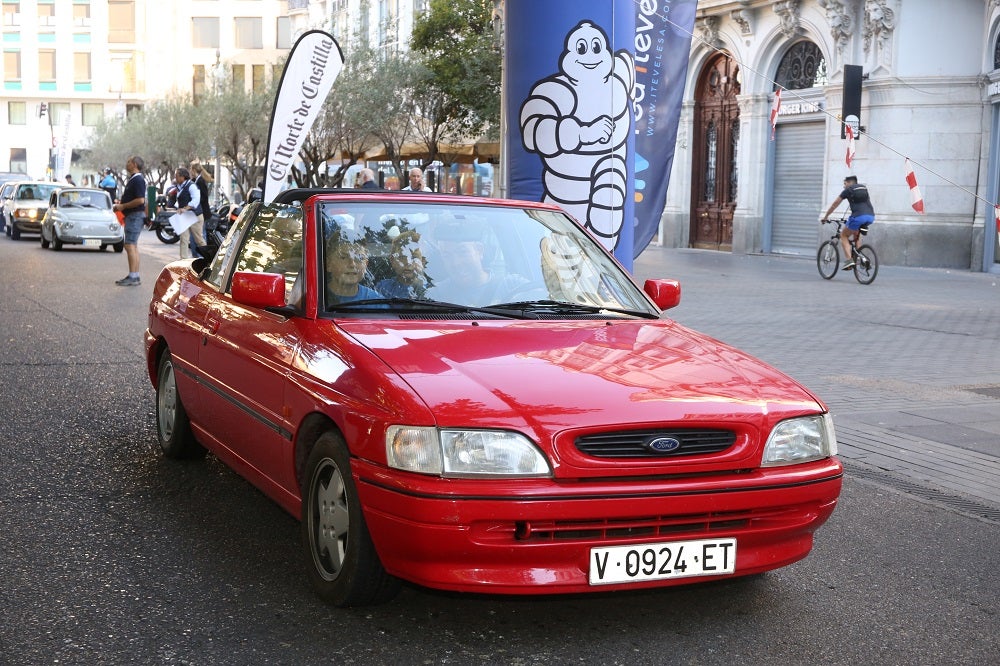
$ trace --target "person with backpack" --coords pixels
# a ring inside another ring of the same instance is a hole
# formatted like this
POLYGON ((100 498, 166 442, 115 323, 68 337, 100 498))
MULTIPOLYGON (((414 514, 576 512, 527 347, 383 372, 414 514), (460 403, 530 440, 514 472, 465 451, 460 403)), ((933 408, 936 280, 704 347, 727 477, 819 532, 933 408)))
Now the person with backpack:
POLYGON ((851 212, 841 233, 841 242, 846 260, 841 270, 850 270, 854 268, 855 262, 852 251, 852 243, 858 244, 861 235, 859 230, 862 226, 871 224, 875 218, 874 208, 871 203, 867 187, 863 184, 858 183, 857 176, 849 175, 844 180, 844 189, 830 206, 820 222, 825 222, 840 205, 844 200, 848 201, 851 212))

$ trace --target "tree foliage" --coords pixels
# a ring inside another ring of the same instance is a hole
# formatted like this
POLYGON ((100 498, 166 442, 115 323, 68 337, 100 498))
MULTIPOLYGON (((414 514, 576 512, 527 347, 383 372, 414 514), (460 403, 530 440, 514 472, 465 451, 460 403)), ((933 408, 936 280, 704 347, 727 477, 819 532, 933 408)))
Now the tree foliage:
POLYGON ((429 11, 415 21, 410 46, 413 51, 420 54, 433 75, 433 84, 450 106, 446 112, 459 124, 464 135, 475 136, 486 130, 499 132, 502 49, 496 31, 493 0, 430 0, 429 11))

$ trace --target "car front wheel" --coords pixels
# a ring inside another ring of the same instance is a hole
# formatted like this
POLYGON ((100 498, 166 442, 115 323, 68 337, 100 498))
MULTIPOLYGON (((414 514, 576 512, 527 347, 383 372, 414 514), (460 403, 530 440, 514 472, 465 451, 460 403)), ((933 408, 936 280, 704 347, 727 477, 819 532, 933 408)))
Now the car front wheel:
POLYGON ((50 243, 45 237, 44 230, 40 235, 40 240, 41 248, 44 249, 48 249, 50 244, 50 243))
POLYGON ((166 457, 178 459, 199 457, 205 455, 206 451, 194 438, 186 412, 177 389, 175 371, 170 352, 165 352, 160 360, 156 392, 157 424, 157 434, 160 447, 166 457))
POLYGON ((305 470, 302 506, 302 541, 307 559, 310 578, 319 596, 328 602, 340 607, 369 605, 388 601, 398 593, 400 581, 384 570, 369 535, 351 473, 349 452, 343 439, 337 433, 329 432, 320 436, 309 456, 305 470))

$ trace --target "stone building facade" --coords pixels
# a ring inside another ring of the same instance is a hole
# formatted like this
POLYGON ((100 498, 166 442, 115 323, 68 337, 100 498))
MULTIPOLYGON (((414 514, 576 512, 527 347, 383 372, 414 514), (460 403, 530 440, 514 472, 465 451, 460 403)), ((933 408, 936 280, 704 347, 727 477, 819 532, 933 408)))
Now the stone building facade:
POLYGON ((1000 197, 1000 153, 997 140, 1000 121, 1000 0, 954 0, 946 4, 929 0, 700 0, 698 8, 675 159, 659 239, 664 246, 705 248, 738 253, 771 253, 813 256, 823 233, 817 220, 840 191, 844 175, 855 174, 869 187, 878 216, 869 237, 885 264, 1000 272, 994 204, 1000 197), (841 120, 845 65, 862 67, 860 128, 854 161, 848 169, 841 120), (906 158, 911 162, 926 208, 922 216, 913 210, 904 168, 906 158), (777 86, 781 86, 781 109, 773 136, 769 118, 777 86))

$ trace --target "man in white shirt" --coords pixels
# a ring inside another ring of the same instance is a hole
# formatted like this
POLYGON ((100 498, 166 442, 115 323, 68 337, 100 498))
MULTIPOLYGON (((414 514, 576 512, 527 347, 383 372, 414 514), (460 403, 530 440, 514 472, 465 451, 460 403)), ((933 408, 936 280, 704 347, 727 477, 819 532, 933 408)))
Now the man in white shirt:
POLYGON ((424 183, 422 170, 418 167, 414 167, 409 172, 409 185, 401 191, 420 191, 429 192, 431 191, 424 183))

